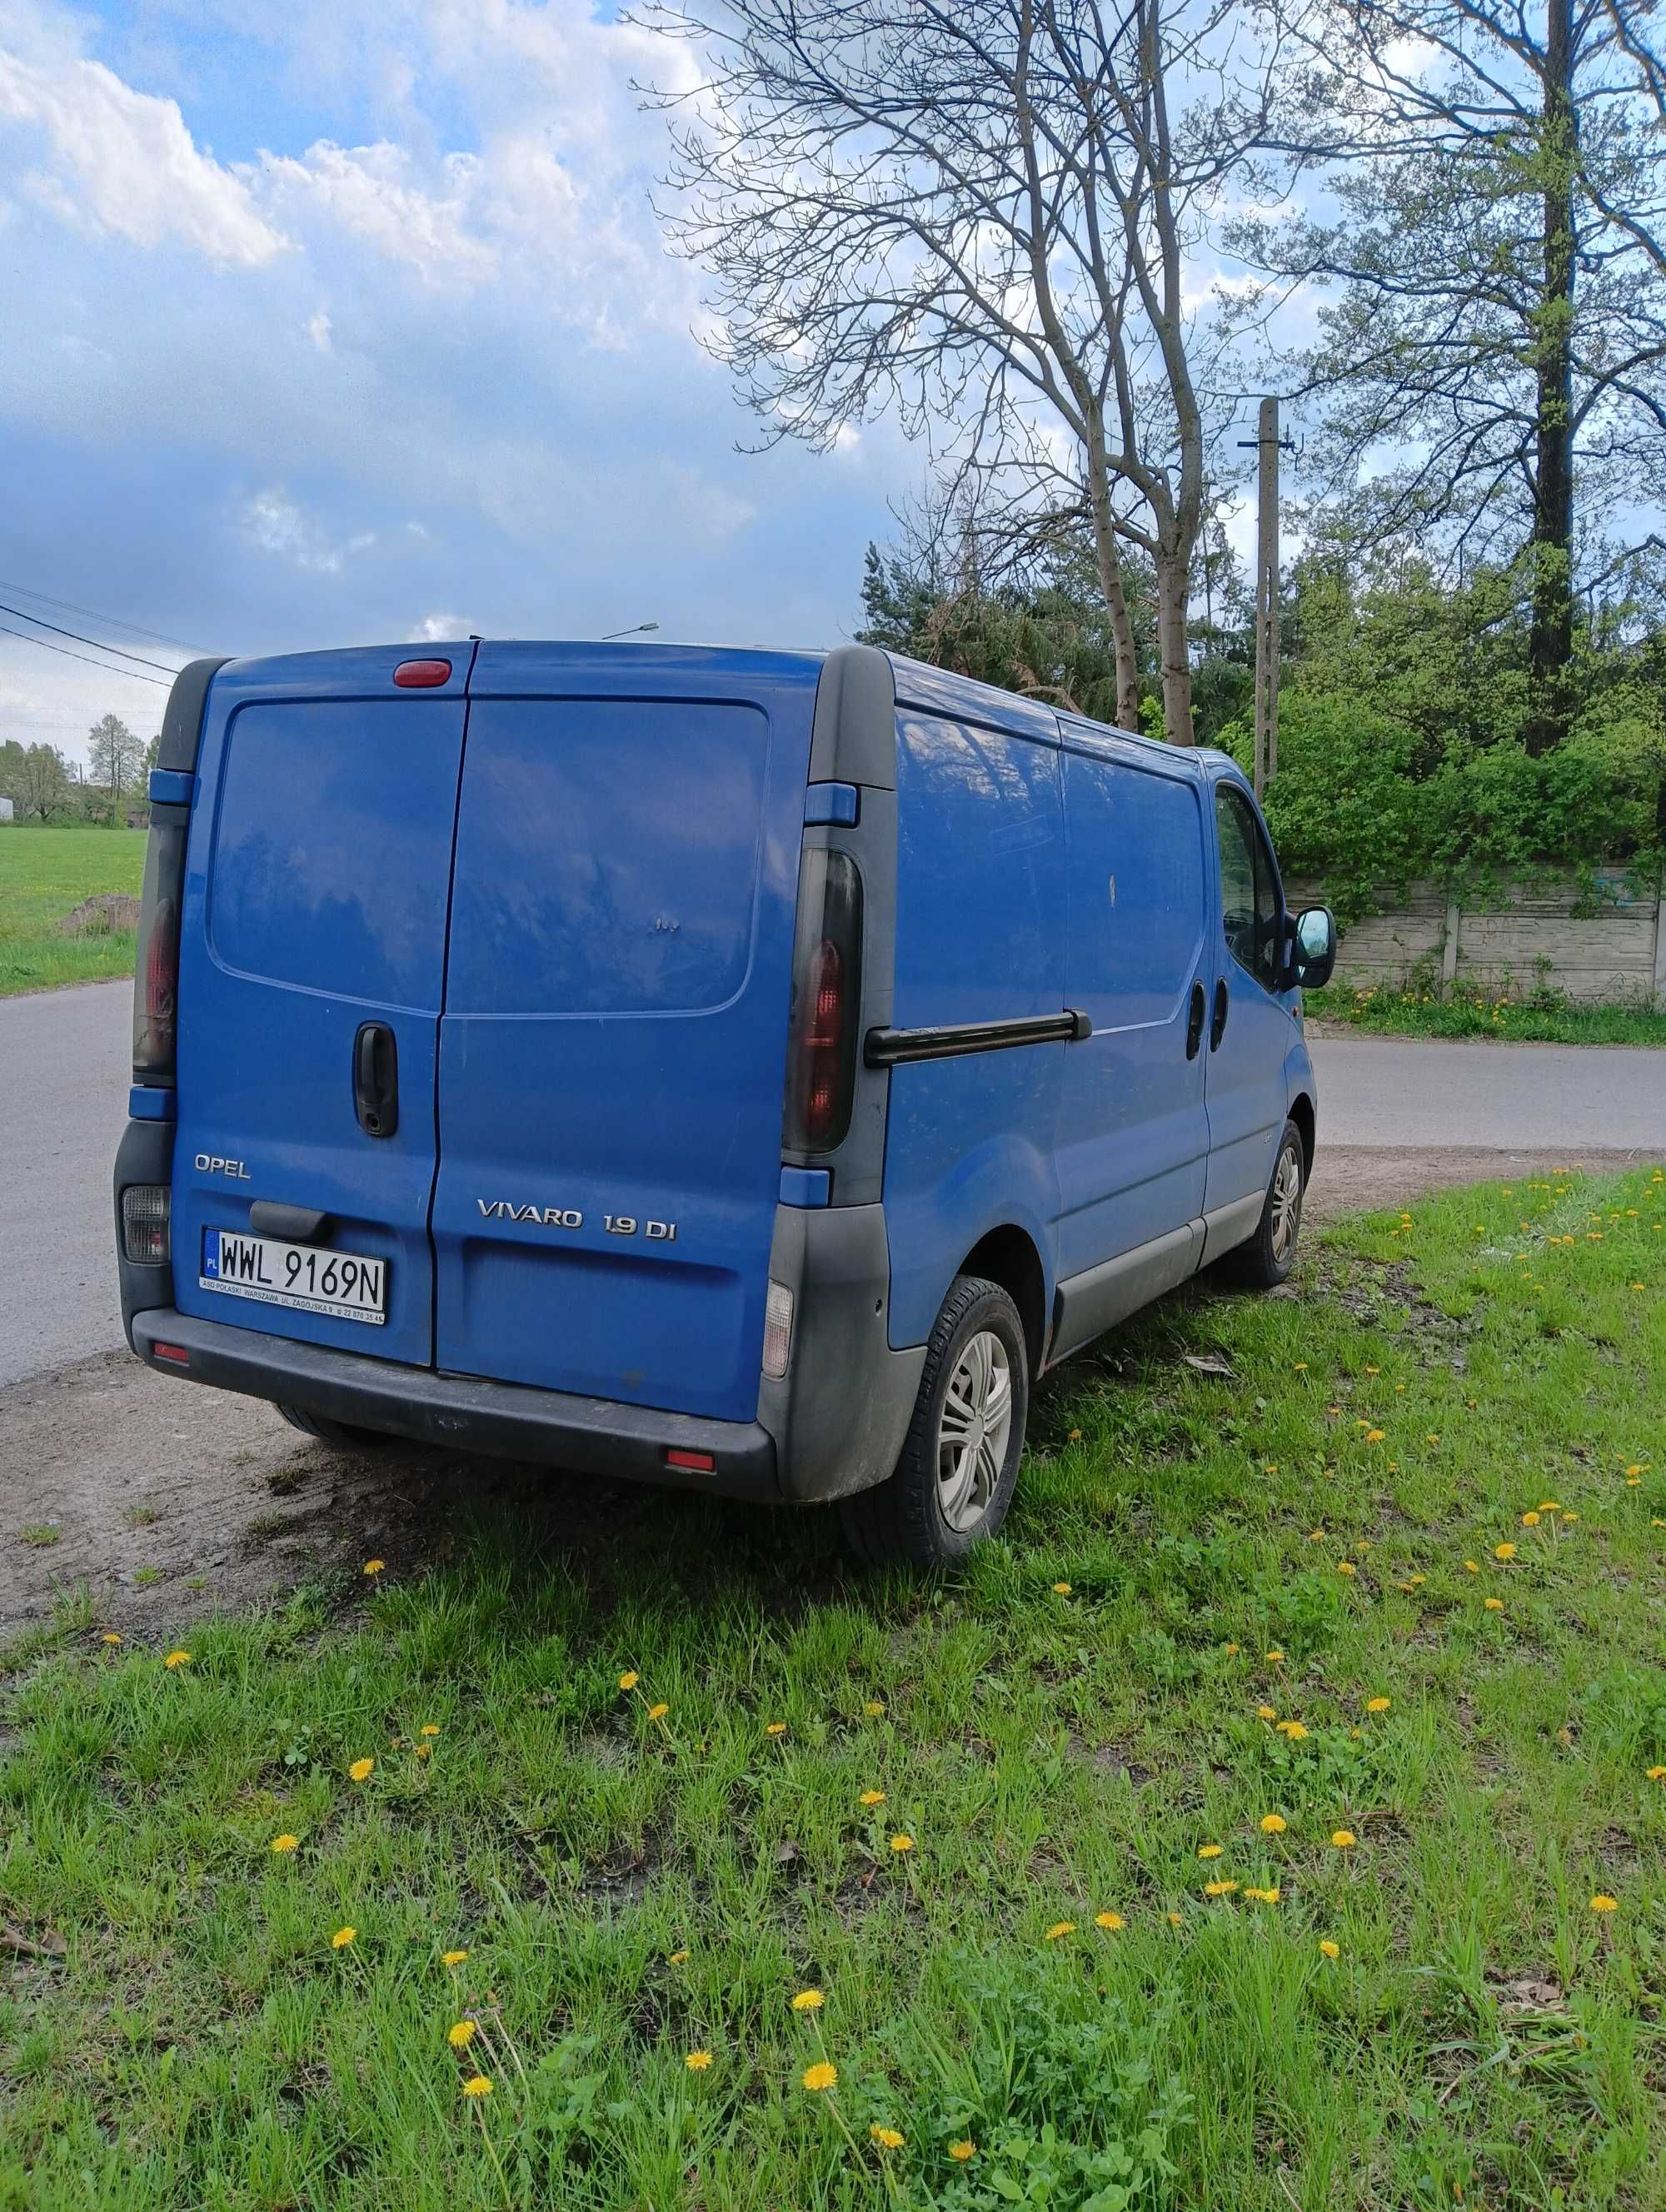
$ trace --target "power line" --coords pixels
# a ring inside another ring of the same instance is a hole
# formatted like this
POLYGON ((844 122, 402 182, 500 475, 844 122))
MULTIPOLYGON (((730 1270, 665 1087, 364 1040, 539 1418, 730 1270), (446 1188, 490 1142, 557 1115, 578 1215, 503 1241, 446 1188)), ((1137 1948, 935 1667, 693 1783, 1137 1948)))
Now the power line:
POLYGON ((0 602, 0 611, 9 613, 61 636, 70 637, 100 651, 137 662, 139 665, 156 670, 171 677, 178 673, 177 670, 131 652, 84 635, 33 616, 29 612, 0 602))
POLYGON ((142 675, 137 670, 112 669, 108 663, 94 660, 88 655, 72 652, 67 647, 53 645, 50 641, 13 629, 9 624, 0 624, 0 634, 9 635, 100 669, 106 674, 113 674, 125 680, 143 681, 161 688, 171 688, 161 677, 142 675))
POLYGON ((0 578, 0 589, 9 590, 19 595, 51 605, 61 611, 73 611, 106 624, 179 648, 194 655, 201 649, 189 642, 88 608, 76 603, 66 601, 0 578))

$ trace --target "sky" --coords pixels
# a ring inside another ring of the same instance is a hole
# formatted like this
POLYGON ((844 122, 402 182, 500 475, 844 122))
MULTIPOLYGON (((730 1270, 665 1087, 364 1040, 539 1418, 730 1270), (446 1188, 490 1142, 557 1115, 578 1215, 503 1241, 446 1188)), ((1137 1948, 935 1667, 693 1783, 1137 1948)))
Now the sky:
MULTIPOLYGON (((0 623, 21 629, 9 605, 171 666, 188 656, 465 635, 583 636, 654 620, 665 638, 805 645, 835 644, 857 627, 863 546, 891 529, 887 503, 919 487, 924 460, 884 423, 843 433, 835 453, 736 451, 758 428, 702 349, 699 274, 666 252, 648 194, 666 155, 664 118, 642 112, 629 81, 690 66, 675 49, 570 0, 146 0, 74 9, 44 0, 0 0, 0 623)), ((152 669, 115 677, 0 633, 0 733, 84 755, 86 729, 106 710, 150 735, 167 695, 152 669)))

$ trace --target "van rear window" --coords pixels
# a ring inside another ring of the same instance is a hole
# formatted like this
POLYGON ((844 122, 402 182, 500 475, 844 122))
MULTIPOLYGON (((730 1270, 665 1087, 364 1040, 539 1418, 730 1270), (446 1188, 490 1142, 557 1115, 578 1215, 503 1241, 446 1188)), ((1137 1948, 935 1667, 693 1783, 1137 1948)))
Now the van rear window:
POLYGON ((222 758, 209 908, 210 944, 222 965, 252 976, 385 1005, 438 1010, 442 977, 447 890, 462 721, 461 703, 402 697, 396 700, 253 702, 233 716, 222 758))
POLYGON ((447 1006, 453 1013, 499 1015, 691 1012, 725 1005, 741 990, 750 968, 769 740, 767 718, 751 705, 708 702, 487 699, 471 705, 459 821, 447 1006))

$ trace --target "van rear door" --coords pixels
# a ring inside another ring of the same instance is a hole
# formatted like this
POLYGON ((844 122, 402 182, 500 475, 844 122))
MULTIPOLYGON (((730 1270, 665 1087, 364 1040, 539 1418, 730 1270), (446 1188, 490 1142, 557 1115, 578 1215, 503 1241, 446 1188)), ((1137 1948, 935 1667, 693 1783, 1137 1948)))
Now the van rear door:
POLYGON ((410 690, 394 684, 394 668, 413 658, 408 647, 232 663, 214 678, 204 730, 181 921, 177 1133, 172 1203, 175 1297, 185 1314, 418 1365, 432 1359, 433 1265, 427 1224, 437 1158, 434 1086, 469 647, 452 651, 446 680, 410 690))
POLYGON ((769 1258, 778 1195, 793 924, 810 738, 820 657, 658 647, 485 643, 475 665, 459 816, 439 1085, 440 1167, 433 1214, 438 1365, 447 1370, 742 1422, 756 1416, 769 1258))

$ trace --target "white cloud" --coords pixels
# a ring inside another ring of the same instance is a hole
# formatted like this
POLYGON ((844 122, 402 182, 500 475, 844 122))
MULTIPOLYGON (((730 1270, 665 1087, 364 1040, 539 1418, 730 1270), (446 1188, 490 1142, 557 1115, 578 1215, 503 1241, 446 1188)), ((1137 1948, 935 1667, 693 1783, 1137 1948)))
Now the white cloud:
POLYGON ((361 532, 336 544, 281 488, 270 488, 255 493, 243 503, 239 518, 245 533, 261 550, 300 568, 334 574, 341 572, 347 554, 364 550, 377 542, 375 532, 361 532))
POLYGON ((27 179, 33 196, 60 220, 147 248, 177 240, 217 265, 256 266, 282 252, 289 242, 256 209, 246 182, 196 147, 176 102, 137 92, 97 61, 65 59, 49 67, 0 52, 0 118, 45 132, 52 165, 27 179))
POLYGON ((321 139, 298 158, 262 156, 261 180, 267 202, 300 228, 319 223, 365 243, 384 258, 410 264, 430 286, 480 283, 495 276, 500 264, 497 250, 471 230, 471 212, 478 181, 479 161, 470 154, 451 154, 438 163, 437 191, 425 191, 410 154, 387 141, 350 149, 321 139))
POLYGON ((331 317, 321 309, 313 313, 308 319, 306 325, 307 333, 316 349, 322 354, 330 354, 333 349, 331 317))
POLYGON ((421 617, 406 633, 408 639, 415 642, 434 643, 460 641, 469 635, 469 627, 459 616, 446 612, 435 612, 421 617))

